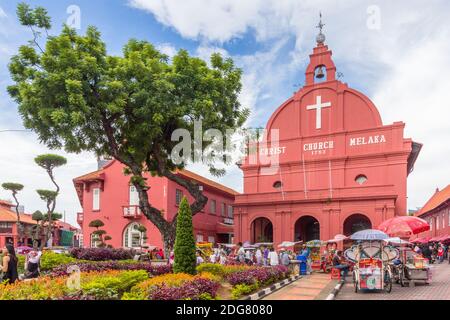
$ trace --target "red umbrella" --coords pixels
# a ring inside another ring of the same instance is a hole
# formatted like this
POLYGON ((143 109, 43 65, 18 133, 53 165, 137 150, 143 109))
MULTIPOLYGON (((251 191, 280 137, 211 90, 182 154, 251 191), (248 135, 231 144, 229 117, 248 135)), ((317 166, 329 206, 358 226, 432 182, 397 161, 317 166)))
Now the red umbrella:
POLYGON ((398 216, 383 222, 378 226, 378 230, 380 230, 392 237, 399 237, 404 238, 409 237, 414 234, 418 234, 430 230, 429 224, 424 220, 420 218, 413 216, 398 216))

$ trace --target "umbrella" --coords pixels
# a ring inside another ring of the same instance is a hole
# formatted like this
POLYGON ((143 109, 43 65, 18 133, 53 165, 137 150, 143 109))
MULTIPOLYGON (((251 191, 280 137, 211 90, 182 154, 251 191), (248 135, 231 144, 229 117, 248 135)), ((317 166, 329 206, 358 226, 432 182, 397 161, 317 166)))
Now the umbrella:
POLYGON ((350 239, 353 240, 383 240, 389 238, 389 236, 385 233, 379 230, 372 229, 369 229, 365 230, 359 231, 351 235, 350 239))
POLYGON ((254 245, 255 247, 266 246, 272 246, 273 244, 273 242, 262 242, 258 243, 255 243, 254 245))
POLYGON ((429 224, 424 220, 420 218, 413 216, 399 216, 387 220, 383 222, 379 225, 377 229, 382 231, 391 236, 404 237, 409 237, 414 234, 418 234, 430 230, 429 224))
POLYGON ((407 245, 411 244, 410 242, 403 240, 398 237, 394 237, 392 238, 388 238, 383 240, 387 243, 390 243, 396 245, 407 245))
POLYGON ((278 245, 279 248, 285 248, 292 247, 299 243, 301 243, 301 241, 295 242, 285 241, 278 245))
POLYGON ((413 241, 413 243, 418 243, 423 244, 427 243, 432 239, 429 237, 425 238, 420 238, 413 241))
POLYGON ((333 239, 328 240, 327 243, 336 243, 347 239, 349 238, 344 235, 340 234, 336 235, 333 239))

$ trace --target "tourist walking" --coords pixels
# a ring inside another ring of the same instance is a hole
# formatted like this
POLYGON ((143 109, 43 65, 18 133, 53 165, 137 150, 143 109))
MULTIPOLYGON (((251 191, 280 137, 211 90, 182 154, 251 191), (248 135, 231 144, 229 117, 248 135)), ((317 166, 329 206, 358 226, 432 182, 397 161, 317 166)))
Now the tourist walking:
POLYGON ((255 255, 256 259, 256 263, 259 267, 262 263, 263 257, 263 252, 262 254, 261 248, 257 248, 255 255))
POLYGON ((279 259, 278 255, 273 247, 270 250, 269 255, 268 253, 268 258, 270 266, 275 266, 279 265, 279 259))
POLYGON ((287 251, 285 250, 284 250, 281 255, 281 263, 282 265, 287 267, 288 265, 289 267, 290 261, 290 257, 287 251))
POLYGON ((440 245, 437 251, 437 256, 439 263, 442 263, 444 259, 444 250, 442 246, 443 245, 440 245))
POLYGON ((265 245, 263 255, 263 262, 264 266, 267 266, 268 264, 269 254, 269 250, 265 245))
POLYGON ((237 245, 237 251, 236 255, 237 257, 237 261, 241 263, 245 263, 245 250, 244 250, 242 242, 239 242, 237 245))
POLYGON ((18 258, 16 257, 15 250, 12 244, 7 244, 3 250, 2 252, 3 254, 2 264, 1 269, 3 273, 3 275, 1 279, 0 278, 1 282, 6 281, 10 284, 12 284, 16 281, 18 280, 18 258))

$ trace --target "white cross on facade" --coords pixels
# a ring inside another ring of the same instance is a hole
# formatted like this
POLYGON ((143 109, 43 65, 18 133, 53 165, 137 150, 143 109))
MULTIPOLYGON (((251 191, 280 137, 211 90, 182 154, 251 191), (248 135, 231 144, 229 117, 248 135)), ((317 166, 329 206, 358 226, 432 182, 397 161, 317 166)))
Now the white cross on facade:
POLYGON ((317 96, 316 100, 316 104, 314 105, 307 106, 307 110, 316 110, 316 129, 321 129, 322 122, 322 118, 321 116, 322 112, 322 108, 331 107, 331 102, 323 103, 322 102, 322 98, 321 96, 317 96))

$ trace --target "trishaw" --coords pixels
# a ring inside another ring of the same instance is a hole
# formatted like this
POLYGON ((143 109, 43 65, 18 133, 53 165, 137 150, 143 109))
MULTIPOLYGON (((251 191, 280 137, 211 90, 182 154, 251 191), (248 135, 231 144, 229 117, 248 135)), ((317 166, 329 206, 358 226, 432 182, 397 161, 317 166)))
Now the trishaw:
POLYGON ((321 247, 325 244, 320 240, 313 240, 306 243, 307 249, 308 247, 310 251, 311 267, 312 270, 320 270, 322 265, 321 252, 321 247))
POLYGON ((394 277, 402 287, 412 284, 415 285, 416 282, 422 282, 428 285, 431 281, 431 271, 428 263, 428 259, 423 258, 423 257, 415 252, 409 247, 400 247, 399 249, 400 253, 399 262, 393 266, 394 273, 394 277))
POLYGON ((333 267, 333 258, 338 248, 338 243, 343 241, 347 239, 347 237, 343 235, 339 234, 332 239, 325 242, 325 248, 323 252, 323 254, 321 258, 321 270, 325 273, 329 273, 333 267))
POLYGON ((378 230, 369 229, 357 232, 350 237, 351 240, 356 241, 355 245, 345 251, 345 257, 349 260, 355 263, 353 267, 353 273, 354 288, 355 292, 362 290, 384 290, 389 293, 392 291, 392 273, 388 263, 399 257, 399 252, 396 248, 387 245, 382 241, 389 237, 384 233, 378 230))

